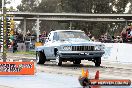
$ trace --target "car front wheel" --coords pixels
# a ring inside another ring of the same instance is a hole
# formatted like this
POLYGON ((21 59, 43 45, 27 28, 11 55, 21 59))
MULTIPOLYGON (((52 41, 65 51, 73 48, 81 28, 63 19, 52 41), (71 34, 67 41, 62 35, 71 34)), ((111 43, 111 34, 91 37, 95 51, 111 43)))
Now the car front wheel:
POLYGON ((56 65, 61 66, 62 64, 62 58, 60 57, 61 56, 57 54, 56 57, 56 65))
POLYGON ((40 51, 41 52, 36 52, 36 60, 37 64, 44 64, 46 60, 45 54, 44 53, 40 51))
POLYGON ((94 62, 96 67, 99 67, 101 63, 101 57, 95 58, 95 61, 94 62))
POLYGON ((73 61, 73 64, 80 64, 81 62, 81 60, 77 60, 73 61))

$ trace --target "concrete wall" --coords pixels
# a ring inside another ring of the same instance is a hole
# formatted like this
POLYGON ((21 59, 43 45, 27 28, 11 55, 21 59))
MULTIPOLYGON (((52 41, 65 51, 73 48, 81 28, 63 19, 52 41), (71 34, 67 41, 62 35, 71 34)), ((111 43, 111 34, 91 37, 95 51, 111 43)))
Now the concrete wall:
POLYGON ((132 44, 118 43, 105 43, 105 53, 102 58, 103 60, 107 60, 115 62, 131 63, 132 63, 132 44))

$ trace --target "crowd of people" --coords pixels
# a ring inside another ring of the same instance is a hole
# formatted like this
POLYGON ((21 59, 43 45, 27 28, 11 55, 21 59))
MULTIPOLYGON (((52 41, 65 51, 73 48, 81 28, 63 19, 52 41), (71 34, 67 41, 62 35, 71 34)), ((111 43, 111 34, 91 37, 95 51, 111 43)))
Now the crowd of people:
MULTIPOLYGON (((99 39, 95 39, 95 38, 91 33, 91 32, 86 33, 89 38, 94 41, 98 41, 106 43, 111 43, 120 42, 120 43, 124 41, 122 40, 126 40, 126 36, 130 37, 131 36, 132 38, 132 27, 128 27, 127 29, 123 29, 122 33, 121 31, 121 36, 116 36, 116 37, 109 35, 111 34, 106 33, 103 35, 101 35, 99 39)), ((21 32, 19 33, 16 31, 14 35, 13 43, 12 47, 13 45, 13 52, 16 52, 17 51, 17 47, 18 47, 17 43, 25 43, 26 41, 30 41, 29 37, 30 38, 35 42, 32 43, 35 43, 37 38, 37 36, 35 32, 30 33, 30 31, 27 32, 24 38, 23 34, 21 32)), ((44 43, 47 37, 47 32, 45 31, 43 31, 42 34, 39 35, 39 42, 40 42, 44 43)))
MULTIPOLYGON (((12 45, 11 42, 7 45, 11 45, 13 49, 13 53, 19 50, 17 50, 18 46, 18 43, 26 43, 26 41, 29 41, 30 36, 34 36, 33 39, 34 37, 34 41, 36 41, 36 35, 33 31, 33 33, 31 33, 28 31, 25 36, 26 37, 24 37, 22 32, 19 32, 15 31, 13 37, 12 43, 13 41, 12 45)), ((30 44, 31 44, 31 43, 30 42, 30 44)), ((9 47, 8 46, 8 48, 9 48, 9 47)))
POLYGON ((99 39, 100 42, 109 43, 122 43, 123 42, 121 36, 112 36, 107 33, 103 34, 105 35, 101 35, 101 37, 99 39))
POLYGON ((97 39, 95 39, 95 37, 90 33, 92 32, 88 32, 87 35, 91 40, 96 41, 102 42, 105 43, 122 43, 123 41, 121 36, 115 36, 117 37, 113 36, 112 36, 108 33, 106 33, 102 35, 97 39))

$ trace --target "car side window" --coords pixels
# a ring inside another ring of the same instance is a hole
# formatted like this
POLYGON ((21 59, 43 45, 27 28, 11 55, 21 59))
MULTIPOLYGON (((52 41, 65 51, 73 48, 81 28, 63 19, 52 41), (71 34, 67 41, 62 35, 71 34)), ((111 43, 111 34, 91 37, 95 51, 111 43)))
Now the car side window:
POLYGON ((58 41, 58 36, 56 31, 53 36, 53 40, 54 40, 58 41))

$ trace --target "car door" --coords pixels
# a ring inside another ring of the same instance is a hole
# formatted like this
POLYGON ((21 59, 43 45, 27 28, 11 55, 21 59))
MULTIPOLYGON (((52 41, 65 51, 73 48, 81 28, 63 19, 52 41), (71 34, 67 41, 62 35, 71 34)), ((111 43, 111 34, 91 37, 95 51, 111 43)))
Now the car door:
POLYGON ((54 32, 50 32, 46 41, 44 45, 45 47, 44 51, 47 59, 52 59, 53 57, 54 49, 53 44, 54 46, 53 41, 54 32))

